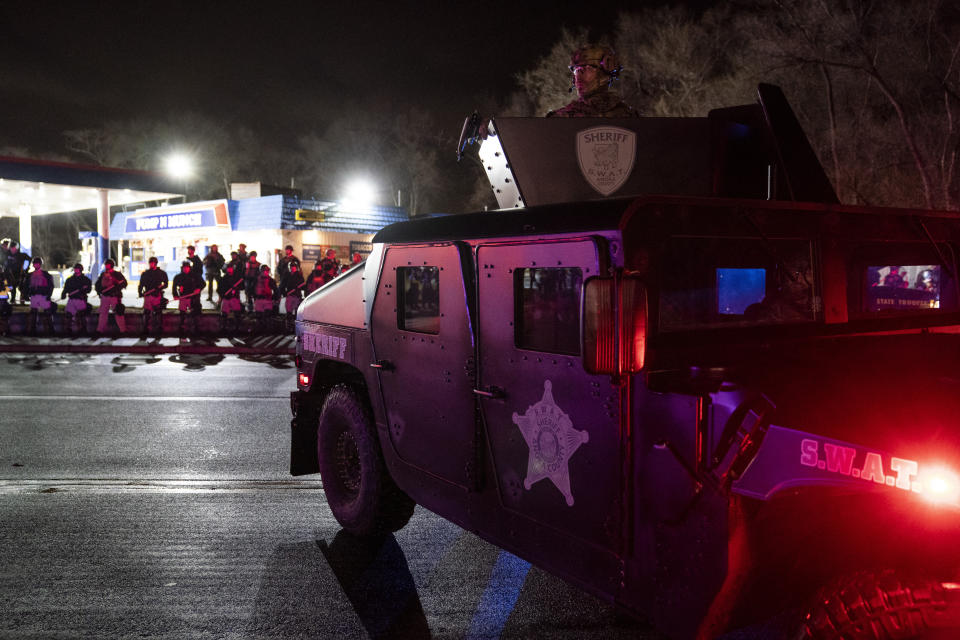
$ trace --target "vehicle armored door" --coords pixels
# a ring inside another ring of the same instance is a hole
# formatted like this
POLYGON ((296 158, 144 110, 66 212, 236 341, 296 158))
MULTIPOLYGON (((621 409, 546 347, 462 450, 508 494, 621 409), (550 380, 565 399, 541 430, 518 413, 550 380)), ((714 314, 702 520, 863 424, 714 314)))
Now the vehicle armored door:
POLYGON ((470 256, 454 242, 440 245, 389 247, 386 252, 373 308, 371 329, 390 441, 400 458, 407 463, 465 488, 473 486, 476 408, 472 397, 474 342, 460 255, 470 256))
MULTIPOLYGON (((546 243, 481 245, 477 251, 478 279, 479 385, 482 413, 496 472, 496 488, 503 506, 520 517, 547 527, 583 544, 567 547, 582 565, 601 561, 587 549, 616 550, 620 537, 621 508, 620 493, 621 452, 619 422, 619 397, 608 376, 589 375, 584 369, 580 353, 580 312, 583 281, 599 272, 604 258, 598 241, 590 238, 546 243)), ((604 570, 596 566, 579 568, 586 572, 604 570)))

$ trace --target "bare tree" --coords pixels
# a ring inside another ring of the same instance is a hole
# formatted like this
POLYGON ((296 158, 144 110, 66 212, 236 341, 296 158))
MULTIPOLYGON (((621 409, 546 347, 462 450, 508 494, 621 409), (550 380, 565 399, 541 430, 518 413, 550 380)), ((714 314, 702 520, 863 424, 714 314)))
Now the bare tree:
POLYGON ((743 100, 744 92, 750 85, 748 77, 750 70, 734 57, 743 46, 743 34, 730 27, 731 11, 722 5, 697 16, 681 8, 661 7, 620 14, 617 26, 616 48, 628 72, 624 76, 622 92, 626 101, 638 107, 647 116, 691 117, 704 116, 710 109, 735 104, 743 100))
POLYGON ((67 148, 89 161, 108 166, 163 171, 166 156, 175 151, 187 153, 195 163, 195 173, 186 183, 190 196, 196 198, 227 197, 231 182, 253 179, 257 177, 260 144, 253 132, 244 127, 222 123, 195 113, 172 114, 167 120, 149 120, 143 119, 109 122, 100 127, 64 132, 67 148))
POLYGON ((958 95, 960 36, 955 6, 938 0, 918 0, 914 2, 821 0, 800 3, 770 0, 761 3, 754 22, 759 38, 753 42, 756 55, 769 60, 768 71, 822 96, 822 111, 829 128, 819 142, 830 151, 835 182, 845 199, 882 201, 889 204, 957 209, 958 95))
MULTIPOLYGON (((528 70, 517 75, 516 79, 526 95, 528 103, 536 115, 543 115, 550 110, 559 108, 570 102, 573 96, 571 75, 569 69, 571 52, 589 41, 587 28, 572 29, 564 28, 559 39, 547 54, 541 58, 528 70)), ((532 115, 530 112, 515 115, 532 115)), ((607 38, 602 43, 607 44, 607 38)))

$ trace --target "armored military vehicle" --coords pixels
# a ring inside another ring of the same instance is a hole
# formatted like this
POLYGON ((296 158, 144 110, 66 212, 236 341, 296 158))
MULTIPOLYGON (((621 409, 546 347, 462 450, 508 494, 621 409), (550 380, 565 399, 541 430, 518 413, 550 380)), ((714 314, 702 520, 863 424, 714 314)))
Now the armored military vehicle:
POLYGON ((320 473, 330 509, 347 532, 375 536, 404 526, 417 503, 501 547, 641 617, 674 638, 709 638, 776 619, 797 638, 921 638, 960 626, 960 279, 960 217, 957 213, 841 206, 781 91, 762 84, 757 104, 713 111, 707 118, 611 120, 495 119, 480 151, 502 210, 414 220, 383 228, 367 261, 308 297, 297 316, 298 389, 292 393, 292 474, 320 473))

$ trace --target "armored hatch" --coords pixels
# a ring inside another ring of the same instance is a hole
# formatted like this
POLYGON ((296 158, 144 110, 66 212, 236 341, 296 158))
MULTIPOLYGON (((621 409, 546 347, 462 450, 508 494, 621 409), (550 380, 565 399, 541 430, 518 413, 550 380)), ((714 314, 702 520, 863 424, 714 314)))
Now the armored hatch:
POLYGON ((490 134, 481 145, 479 155, 501 209, 637 195, 658 194, 837 203, 837 197, 782 91, 777 86, 760 84, 757 104, 713 110, 703 118, 498 118, 490 121, 490 134))

